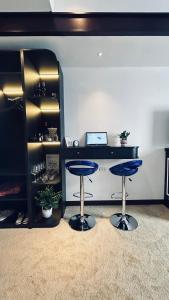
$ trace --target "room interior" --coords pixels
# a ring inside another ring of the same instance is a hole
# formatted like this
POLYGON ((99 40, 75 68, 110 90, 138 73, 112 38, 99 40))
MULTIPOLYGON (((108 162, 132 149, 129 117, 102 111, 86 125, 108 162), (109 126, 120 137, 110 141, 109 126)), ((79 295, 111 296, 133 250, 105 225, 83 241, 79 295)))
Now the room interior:
POLYGON ((169 145, 168 125, 169 121, 168 85, 169 73, 169 5, 164 0, 159 5, 158 1, 143 1, 139 4, 134 1, 105 1, 98 5, 97 1, 50 1, 7 1, 0 3, 0 164, 0 233, 2 244, 1 248, 0 299, 83 299, 168 299, 169 281, 169 236, 168 232, 169 212, 169 179, 168 175, 169 145), (126 132, 130 133, 123 138, 126 132))

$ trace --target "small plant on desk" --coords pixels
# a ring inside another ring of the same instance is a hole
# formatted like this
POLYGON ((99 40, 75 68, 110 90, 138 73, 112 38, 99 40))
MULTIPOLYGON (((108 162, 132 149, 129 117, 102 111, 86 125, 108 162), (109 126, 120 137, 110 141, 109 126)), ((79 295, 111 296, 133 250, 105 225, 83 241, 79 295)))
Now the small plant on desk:
POLYGON ((131 133, 126 131, 126 130, 122 132, 121 132, 119 136, 120 138, 121 146, 125 146, 127 143, 127 139, 130 134, 131 133))
POLYGON ((52 213, 52 209, 54 208, 58 208, 60 203, 60 201, 62 197, 62 193, 61 191, 57 192, 54 191, 53 187, 48 186, 43 190, 41 190, 37 192, 37 197, 36 195, 35 199, 40 207, 42 207, 42 214, 44 218, 48 218, 51 217, 52 213))

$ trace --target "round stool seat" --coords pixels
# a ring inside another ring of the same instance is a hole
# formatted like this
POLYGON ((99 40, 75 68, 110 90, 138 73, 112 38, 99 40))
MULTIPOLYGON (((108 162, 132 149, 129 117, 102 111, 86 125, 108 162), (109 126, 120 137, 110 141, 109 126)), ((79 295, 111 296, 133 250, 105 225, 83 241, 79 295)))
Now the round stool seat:
POLYGON ((74 175, 79 176, 87 176, 93 174, 98 168, 98 164, 94 162, 90 161, 84 161, 79 160, 75 161, 70 161, 66 163, 66 167, 69 172, 74 175))
POLYGON ((129 176, 133 175, 138 172, 138 167, 142 165, 142 160, 132 160, 134 161, 130 161, 125 163, 119 164, 114 166, 109 169, 112 174, 119 176, 129 176))

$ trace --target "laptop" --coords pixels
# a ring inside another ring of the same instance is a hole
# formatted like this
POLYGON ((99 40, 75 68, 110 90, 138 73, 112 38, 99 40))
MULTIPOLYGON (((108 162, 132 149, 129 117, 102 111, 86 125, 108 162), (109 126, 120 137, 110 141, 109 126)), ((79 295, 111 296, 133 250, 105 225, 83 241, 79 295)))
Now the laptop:
POLYGON ((86 132, 86 146, 106 146, 108 143, 107 132, 86 132))

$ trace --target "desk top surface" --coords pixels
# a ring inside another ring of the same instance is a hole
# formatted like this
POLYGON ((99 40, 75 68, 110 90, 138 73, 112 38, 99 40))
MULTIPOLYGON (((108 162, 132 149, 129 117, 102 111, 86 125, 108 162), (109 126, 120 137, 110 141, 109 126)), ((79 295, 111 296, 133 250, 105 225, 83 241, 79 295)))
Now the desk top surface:
POLYGON ((113 148, 118 149, 134 148, 139 148, 139 146, 125 145, 127 146, 119 146, 103 145, 93 145, 91 146, 72 146, 68 147, 64 146, 63 149, 90 149, 88 150, 93 149, 108 149, 108 150, 113 148))

